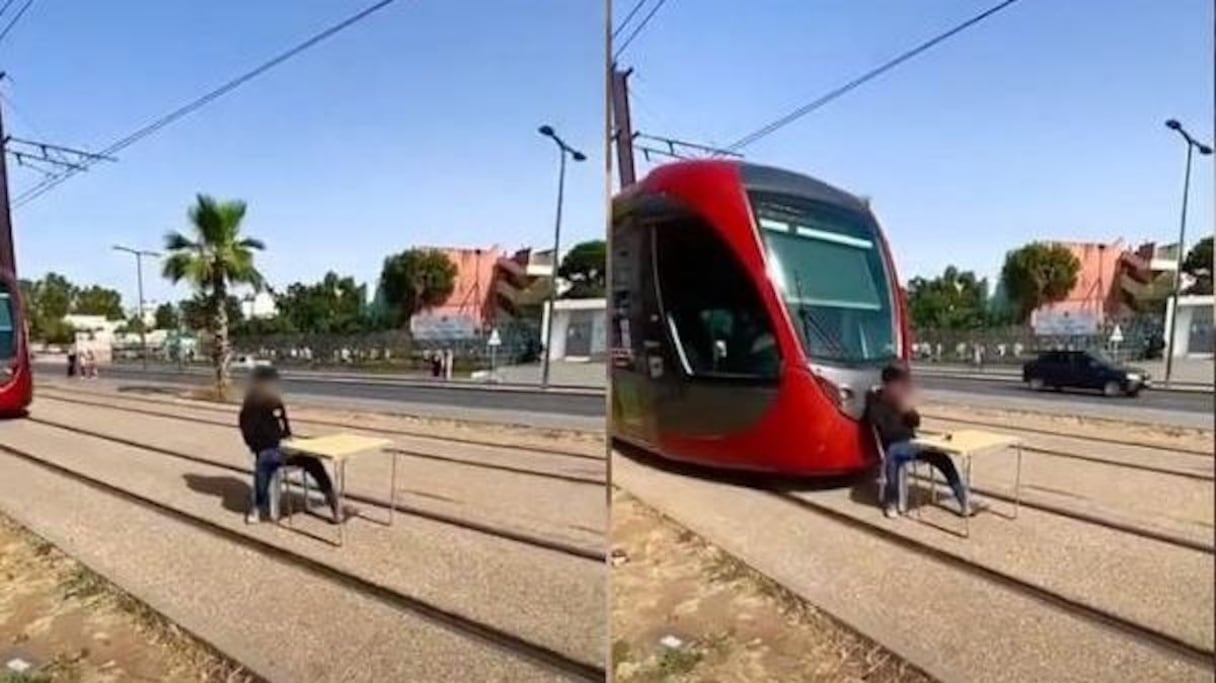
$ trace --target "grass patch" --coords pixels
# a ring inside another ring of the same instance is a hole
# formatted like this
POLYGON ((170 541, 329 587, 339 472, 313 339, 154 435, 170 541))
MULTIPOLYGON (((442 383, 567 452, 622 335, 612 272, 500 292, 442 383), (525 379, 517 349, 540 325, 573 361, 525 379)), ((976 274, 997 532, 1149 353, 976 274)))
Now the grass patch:
POLYGON ((686 675, 694 670, 703 657, 703 653, 698 649, 690 647, 686 649, 666 649, 659 658, 657 669, 658 676, 666 678, 686 675))

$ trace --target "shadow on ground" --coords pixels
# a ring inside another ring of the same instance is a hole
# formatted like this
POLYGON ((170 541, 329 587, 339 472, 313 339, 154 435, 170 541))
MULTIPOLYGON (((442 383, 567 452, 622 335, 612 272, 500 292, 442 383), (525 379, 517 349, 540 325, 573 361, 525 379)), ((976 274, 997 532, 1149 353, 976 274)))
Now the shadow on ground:
POLYGON ((187 473, 183 477, 189 490, 199 493, 219 497, 222 507, 226 510, 243 514, 248 511, 251 498, 251 486, 249 481, 231 476, 211 476, 187 473))

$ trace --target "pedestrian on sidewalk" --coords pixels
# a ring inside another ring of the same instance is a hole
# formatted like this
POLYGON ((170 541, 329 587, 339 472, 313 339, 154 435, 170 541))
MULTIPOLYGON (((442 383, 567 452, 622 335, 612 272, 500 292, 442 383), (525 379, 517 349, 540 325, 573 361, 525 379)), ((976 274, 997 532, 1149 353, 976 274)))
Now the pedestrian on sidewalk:
POLYGON ((285 456, 281 448, 282 441, 292 437, 291 426, 279 390, 277 370, 271 366, 256 366, 251 373, 251 381, 240 412, 239 424, 243 439, 255 457, 255 466, 253 507, 247 515, 247 523, 256 523, 269 517, 269 486, 274 473, 284 465, 299 467, 316 482, 331 509, 333 523, 341 523, 341 513, 331 480, 319 458, 303 455, 285 456))
POLYGON ((69 350, 67 356, 67 378, 73 378, 77 376, 79 359, 78 350, 74 344, 69 350))
POLYGON ((901 364, 892 364, 883 369, 881 376, 882 385, 880 389, 867 395, 865 420, 875 428, 885 454, 885 486, 881 494, 881 503, 888 518, 898 516, 899 482, 902 470, 913 461, 925 462, 941 472, 949 484, 956 498, 959 513, 965 517, 971 514, 970 497, 952 460, 947 454, 918 446, 914 441, 921 419, 915 408, 915 390, 910 371, 901 364))

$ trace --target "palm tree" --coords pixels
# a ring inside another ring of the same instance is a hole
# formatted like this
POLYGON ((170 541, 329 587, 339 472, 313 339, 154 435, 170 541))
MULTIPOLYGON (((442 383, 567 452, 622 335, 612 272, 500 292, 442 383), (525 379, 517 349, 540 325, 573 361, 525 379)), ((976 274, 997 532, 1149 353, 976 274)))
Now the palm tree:
POLYGON ((263 278, 254 265, 254 250, 264 250, 265 246, 260 240, 240 236, 240 227, 246 212, 246 204, 242 201, 218 201, 210 196, 199 194, 195 205, 187 211, 194 235, 192 239, 174 230, 165 234, 165 248, 170 253, 164 264, 163 275, 175 284, 185 279, 205 297, 208 309, 209 329, 214 334, 212 354, 217 392, 221 398, 225 395, 230 379, 229 369, 231 358, 227 312, 224 305, 231 285, 246 284, 259 291, 263 286, 263 278))

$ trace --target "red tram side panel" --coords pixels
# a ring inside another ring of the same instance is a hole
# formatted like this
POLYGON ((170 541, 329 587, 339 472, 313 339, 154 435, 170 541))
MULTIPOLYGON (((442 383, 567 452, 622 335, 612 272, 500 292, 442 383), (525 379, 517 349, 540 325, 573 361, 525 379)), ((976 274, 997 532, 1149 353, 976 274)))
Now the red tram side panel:
POLYGON ((0 417, 21 416, 32 401, 33 385, 28 342, 28 327, 18 282, 11 272, 0 270, 0 417))
POLYGON ((869 432, 861 423, 865 393, 877 383, 882 366, 907 355, 908 325, 893 261, 880 227, 864 201, 806 176, 774 168, 728 161, 694 161, 663 165, 614 200, 612 247, 612 437, 675 460, 725 468, 819 476, 854 472, 871 466, 876 455, 869 432))

